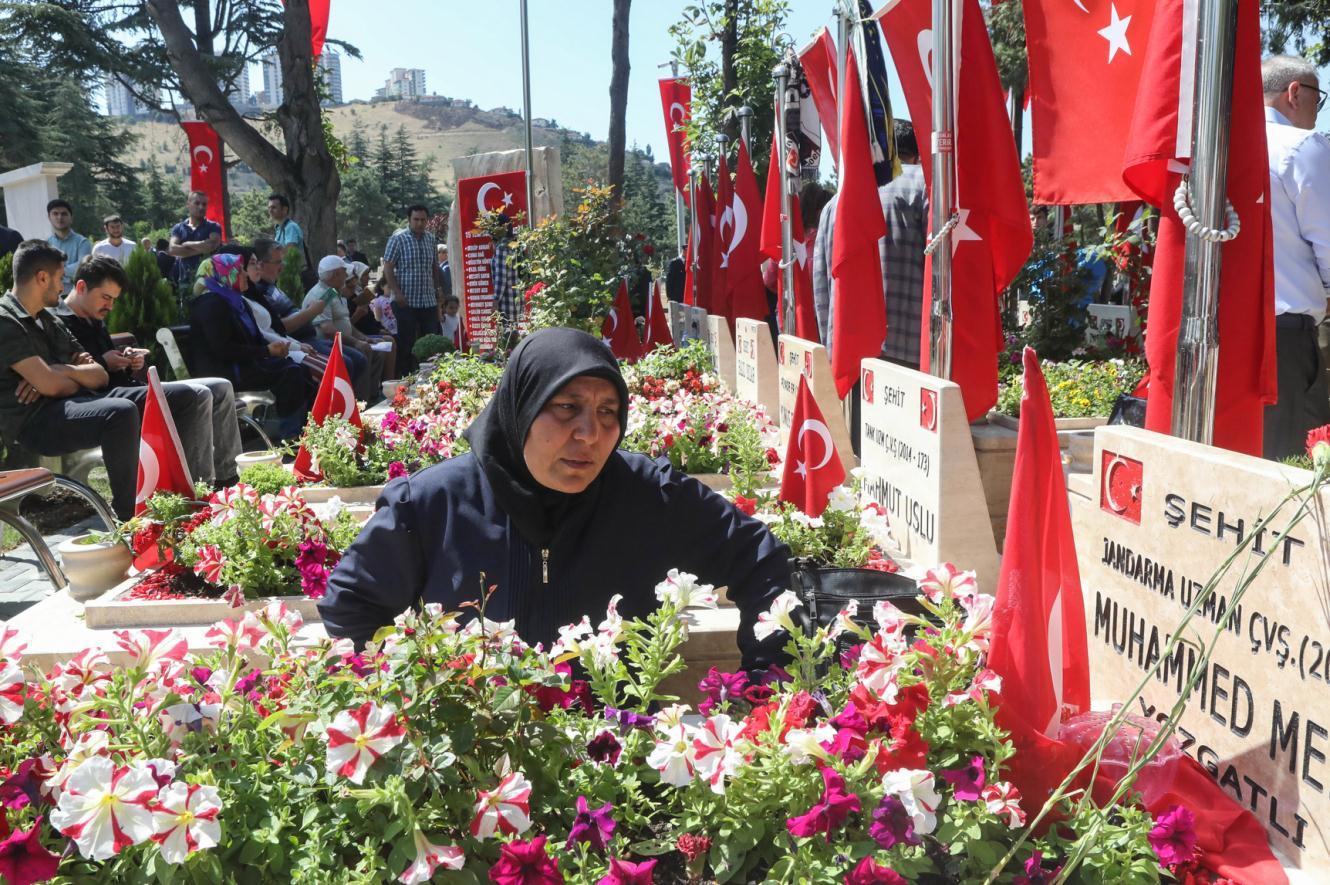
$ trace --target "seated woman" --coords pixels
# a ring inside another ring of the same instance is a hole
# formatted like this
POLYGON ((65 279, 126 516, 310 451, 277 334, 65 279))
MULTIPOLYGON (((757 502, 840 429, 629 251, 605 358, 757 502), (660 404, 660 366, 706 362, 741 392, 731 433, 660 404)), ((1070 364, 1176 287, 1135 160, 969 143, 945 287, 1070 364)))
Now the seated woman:
POLYGON ((262 335, 243 295, 249 284, 244 257, 237 254, 218 254, 204 259, 198 272, 204 291, 191 303, 191 341, 197 374, 228 378, 237 391, 268 390, 273 393, 278 417, 275 433, 278 439, 286 439, 300 434, 309 402, 308 388, 303 370, 287 356, 291 346, 285 341, 266 341, 262 335))
POLYGON ((698 482, 644 456, 616 450, 627 426, 628 394, 614 358, 602 343, 581 331, 561 328, 536 331, 515 348, 493 399, 465 433, 473 451, 390 483, 379 498, 377 511, 335 569, 319 608, 328 634, 362 643, 408 607, 437 602, 450 611, 479 598, 483 586, 496 585, 485 612, 490 620, 515 620, 518 633, 529 643, 554 641, 559 627, 589 616, 598 623, 614 594, 623 594, 618 613, 630 618, 649 614, 657 604, 653 589, 673 567, 696 574, 702 581, 726 586, 741 615, 738 643, 747 669, 769 665, 783 641, 761 646, 752 633, 757 617, 789 584, 788 550, 762 525, 698 482))

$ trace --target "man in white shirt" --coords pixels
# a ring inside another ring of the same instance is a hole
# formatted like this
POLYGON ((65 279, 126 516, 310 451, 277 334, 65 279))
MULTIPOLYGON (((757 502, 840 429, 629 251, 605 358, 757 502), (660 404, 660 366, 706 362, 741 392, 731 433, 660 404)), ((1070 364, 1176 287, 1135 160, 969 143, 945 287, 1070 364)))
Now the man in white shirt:
POLYGON ((1264 456, 1275 460, 1304 452, 1306 432, 1330 422, 1330 389, 1317 338, 1317 325, 1325 318, 1330 290, 1330 139, 1312 130, 1326 94, 1320 87, 1315 67, 1301 58, 1277 55, 1263 62, 1262 72, 1271 183, 1271 214, 1273 225, 1278 403, 1266 408, 1264 419, 1264 456))
POLYGON ((122 218, 115 213, 104 218, 104 228, 107 238, 96 243, 91 250, 94 255, 102 255, 115 259, 123 268, 127 263, 128 259, 136 247, 132 241, 123 238, 124 224, 122 218))

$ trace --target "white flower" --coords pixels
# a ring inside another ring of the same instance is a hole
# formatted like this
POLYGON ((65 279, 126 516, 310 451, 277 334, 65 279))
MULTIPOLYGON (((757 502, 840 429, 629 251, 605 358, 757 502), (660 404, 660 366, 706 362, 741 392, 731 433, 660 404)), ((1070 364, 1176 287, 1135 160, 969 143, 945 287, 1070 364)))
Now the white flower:
POLYGON ((550 657, 557 658, 567 653, 580 654, 583 647, 583 641, 593 635, 593 630, 586 615, 584 615, 579 623, 560 627, 558 631, 558 638, 550 649, 550 657))
POLYGON ((608 601, 606 618, 598 625, 598 631, 610 637, 612 642, 617 640, 623 629, 623 619, 617 611, 617 605, 623 598, 621 594, 616 594, 608 601))
POLYGON ((25 682, 20 666, 7 660, 0 660, 0 723, 11 725, 21 718, 24 706, 23 698, 25 682))
POLYGON ((147 670, 162 662, 181 664, 188 652, 188 643, 183 634, 174 629, 145 629, 133 631, 112 631, 119 646, 132 657, 130 666, 147 670))
POLYGON ((430 882, 433 878, 436 870, 441 867, 448 870, 460 870, 464 864, 465 858, 462 849, 456 846, 441 846, 430 842, 424 833, 417 827, 414 832, 414 840, 416 856, 412 863, 397 880, 405 885, 419 885, 430 882))
POLYGON ((668 731, 684 724, 684 718, 692 709, 690 705, 676 703, 663 708, 656 714, 655 723, 658 729, 662 731, 668 731))
POLYGON ((791 634, 797 629, 791 616, 792 612, 802 604, 798 597, 793 591, 787 590, 778 596, 768 611, 759 614, 757 622, 754 627, 754 633, 757 640, 762 641, 772 636, 781 629, 791 634))
POLYGON ((875 504, 869 504, 860 511, 860 525, 862 530, 878 548, 888 548, 894 545, 894 541, 889 522, 884 510, 875 504))
POLYGON ((858 600, 852 598, 839 612, 829 631, 829 638, 835 638, 846 632, 857 634, 861 633, 861 629, 854 619, 858 616, 858 600))
POLYGON ((832 489, 829 495, 826 509, 834 511, 849 511, 858 508, 858 499, 852 488, 844 485, 840 485, 832 489))
POLYGON ((1015 786, 1007 782, 997 782, 986 785, 981 792, 981 798, 989 812, 1000 818, 1006 818, 1007 825, 1013 829, 1026 825, 1026 815, 1019 805, 1021 794, 1015 786))
POLYGON ((976 574, 972 571, 961 571, 950 563, 944 563, 931 570, 927 571, 923 579, 918 582, 919 588, 929 600, 939 605, 945 599, 963 600, 978 593, 976 574))
POLYGON ((152 810, 152 820, 156 831, 151 838, 159 844, 159 850, 166 863, 181 864, 193 852, 214 847, 220 842, 221 830, 218 820, 222 807, 218 789, 213 786, 175 782, 162 789, 152 810))
POLYGON ((50 823, 60 832, 73 840, 84 857, 96 861, 109 859, 125 848, 150 838, 155 831, 148 803, 158 795, 158 788, 150 770, 145 767, 117 767, 108 757, 98 756, 83 761, 72 773, 64 784, 57 808, 50 813, 50 823))
POLYGON ((325 738, 327 745, 327 769, 358 784, 362 783, 369 769, 379 757, 388 752, 404 740, 405 728, 397 719, 395 709, 390 706, 379 707, 374 702, 366 702, 355 710, 341 711, 326 729, 325 738))
POLYGON ((671 604, 680 611, 691 607, 716 608, 718 599, 712 584, 697 584, 697 576, 687 573, 682 573, 677 569, 671 569, 666 579, 655 586, 656 597, 660 602, 671 604))
POLYGON ((483 634, 487 637, 488 643, 491 647, 501 647, 510 644, 516 637, 515 620, 500 622, 492 621, 487 618, 475 618, 470 621, 462 631, 463 635, 470 636, 477 636, 483 634))
POLYGON ((820 517, 811 517, 802 511, 795 509, 789 515, 792 520, 810 528, 822 528, 825 524, 824 520, 820 517))
POLYGON ((827 758, 827 752, 820 744, 835 739, 836 729, 825 723, 814 728, 791 728, 785 735, 785 749, 794 764, 805 764, 816 758, 827 758))
POLYGON ((736 771, 743 757, 735 745, 743 728, 742 723, 732 721, 727 714, 718 714, 705 720, 701 726, 694 730, 692 744, 693 764, 698 774, 709 783, 713 792, 721 794, 725 793, 725 779, 736 771))
POLYGON ((995 603, 995 597, 977 592, 960 600, 968 615, 962 625, 963 631, 973 637, 970 642, 979 652, 988 649, 995 603))
POLYGON ((647 757, 646 762, 660 773, 660 782, 679 787, 685 787, 693 782, 695 775, 694 760, 692 746, 694 729, 686 725, 681 723, 661 730, 666 737, 662 740, 658 740, 654 748, 647 757))
POLYGON ((258 620, 271 630, 274 625, 282 625, 289 634, 293 635, 300 630, 304 623, 303 615, 297 610, 289 609, 282 602, 271 602, 263 608, 259 614, 258 620))
POLYGON ((923 835, 933 832, 937 822, 935 813, 941 801, 941 796, 934 788, 934 776, 931 771, 923 770, 898 769, 887 773, 883 778, 883 787, 887 794, 896 796, 911 816, 916 834, 923 835))
POLYGON ((347 505, 339 496, 333 495, 323 504, 323 520, 330 523, 336 520, 339 515, 346 510, 347 505))

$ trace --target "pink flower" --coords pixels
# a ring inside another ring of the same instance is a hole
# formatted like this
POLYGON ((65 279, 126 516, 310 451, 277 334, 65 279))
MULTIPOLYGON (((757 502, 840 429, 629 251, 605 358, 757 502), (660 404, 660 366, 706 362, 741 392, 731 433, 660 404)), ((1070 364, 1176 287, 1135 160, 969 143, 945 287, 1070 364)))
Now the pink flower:
POLYGON ((322 543, 315 540, 305 540, 300 543, 295 563, 301 577, 302 591, 307 598, 320 599, 326 594, 329 572, 325 565, 329 557, 329 549, 322 543))
POLYGON ((852 812, 860 811, 860 801, 857 795, 845 792, 845 783, 843 777, 828 766, 821 771, 824 783, 824 791, 822 799, 803 815, 787 819, 787 828, 793 836, 805 838, 824 833, 830 843, 832 830, 840 830, 852 812))
POLYGON ((917 586, 933 604, 941 604, 944 599, 962 600, 971 597, 978 592, 976 575, 971 571, 961 571, 950 563, 944 563, 927 572, 917 586))
POLYGON ((907 885, 907 880, 889 868, 875 862, 869 855, 863 858, 844 878, 845 885, 907 885))
POLYGON ((387 471, 387 476, 389 480, 401 477, 407 476, 409 472, 405 464, 400 461, 394 461, 389 464, 387 471))
POLYGON ((514 841, 503 844, 500 857, 490 869, 488 874, 491 881, 499 885, 562 885, 564 879, 556 863, 546 852, 545 845, 547 837, 542 835, 528 842, 514 841))
POLYGON ((218 789, 213 786, 173 782, 163 789, 152 807, 152 817, 156 831, 152 838, 158 844, 163 860, 173 864, 183 863, 188 856, 196 851, 215 847, 219 842, 221 830, 218 820, 222 807, 218 789))
POLYGON ((224 563, 222 553, 218 547, 210 544, 197 549, 197 559, 192 570, 200 577, 212 584, 220 584, 222 579, 222 571, 224 563))
POLYGON ((983 787, 982 798, 988 811, 1000 818, 1005 818, 1008 826, 1013 829, 1024 826, 1026 822, 1026 815, 1020 806, 1021 794, 1015 786, 1007 782, 996 782, 983 787))
POLYGON ((521 772, 513 771, 504 776, 493 791, 479 791, 470 830, 475 838, 492 838, 496 833, 504 835, 518 835, 531 828, 531 821, 529 817, 532 786, 521 772))
POLYGON ((48 880, 56 875, 61 857, 48 851, 41 843, 39 838, 42 818, 38 817, 28 831, 15 830, 0 845, 0 878, 11 885, 27 885, 48 880))
POLYGON ((264 638, 266 634, 253 613, 247 612, 238 620, 224 620, 216 623, 205 632, 205 638, 210 646, 221 648, 234 648, 243 652, 256 648, 264 638))
POLYGON ((57 807, 50 815, 51 824, 60 832, 73 840, 84 857, 96 861, 109 859, 125 848, 150 838, 155 833, 149 803, 158 796, 158 787, 151 771, 145 767, 117 767, 108 757, 96 756, 85 760, 74 770, 65 783, 57 807))
POLYGON ((658 860, 652 859, 638 863, 617 859, 611 859, 607 875, 603 877, 598 881, 597 885, 652 885, 654 878, 654 869, 658 860))
POLYGON ((968 764, 958 769, 945 770, 941 772, 942 778, 953 786, 953 796, 958 800, 965 801, 975 801, 979 799, 985 784, 985 761, 982 756, 976 755, 971 758, 968 764))
POLYGON ((417 827, 414 831, 414 840, 416 856, 412 863, 397 880, 405 885, 421 885, 432 880, 437 869, 459 870, 463 867, 465 860, 462 848, 454 846, 440 846, 430 842, 423 832, 417 827))
POLYGON ((243 608, 245 603, 245 594, 242 586, 238 584, 233 584, 224 592, 222 598, 232 608, 243 608))
POLYGON ((151 669, 160 663, 182 664, 188 652, 188 643, 184 636, 174 629, 145 629, 134 631, 113 631, 120 648, 130 654, 133 660, 130 666, 145 669, 151 669))
POLYGON ((1196 817, 1190 810, 1180 805, 1173 805, 1155 818, 1155 824, 1148 835, 1149 842, 1154 849, 1162 866, 1166 867, 1190 861, 1195 857, 1197 837, 1194 826, 1196 817))
POLYGON ((380 707, 373 702, 366 702, 354 711, 341 711, 327 728, 325 738, 327 745, 327 770, 361 785, 373 762, 402 742, 405 736, 405 728, 397 718, 395 709, 390 706, 380 707))

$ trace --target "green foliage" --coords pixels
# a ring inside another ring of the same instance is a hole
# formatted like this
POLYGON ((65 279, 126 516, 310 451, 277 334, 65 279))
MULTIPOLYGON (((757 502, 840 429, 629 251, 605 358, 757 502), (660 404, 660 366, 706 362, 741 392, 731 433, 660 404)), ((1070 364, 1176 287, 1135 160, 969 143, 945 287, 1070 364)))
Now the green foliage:
POLYGON ((1089 274, 1077 266, 1075 247, 1052 234, 1051 225, 1043 225, 1036 229, 1031 256, 1008 288, 1008 292, 1017 294, 1028 301, 1030 309, 1030 322, 1018 332, 1024 343, 1034 348, 1043 359, 1058 360, 1070 358, 1083 346, 1088 322, 1088 305, 1093 301, 1093 293, 1088 291, 1089 274))
POLYGON ((412 354, 417 361, 426 361, 436 356, 453 352, 456 348, 450 339, 440 334, 427 334, 417 339, 412 346, 412 354))
POLYGON ((267 205, 268 191, 264 189, 254 189, 240 194, 231 200, 230 234, 233 239, 249 244, 259 237, 273 237, 274 226, 267 213, 267 205))
POLYGON ((1271 53, 1280 54, 1297 52, 1319 67, 1330 64, 1330 0, 1281 0, 1281 2, 1262 4, 1262 14, 1264 21, 1263 36, 1271 53))
POLYGON ((0 293, 9 292, 13 287, 13 253, 0 257, 0 293))
POLYGON ((1028 81, 1027 53, 1025 39, 1025 28, 1022 10, 1022 0, 1005 0, 1005 2, 990 2, 985 4, 985 16, 1001 83, 1004 89, 1024 89, 1028 81))
POLYGON ((301 279, 301 270, 304 260, 302 250, 298 248, 286 248, 283 259, 283 265, 277 281, 277 287, 297 304, 302 303, 305 292, 301 279))
POLYGON ((161 274, 155 256, 138 246, 132 252, 126 262, 125 271, 129 279, 129 285, 116 300, 106 319, 107 329, 112 332, 130 332, 135 336, 138 345, 156 353, 157 345, 155 336, 158 329, 173 324, 178 314, 175 293, 170 283, 161 274))
POLYGON ((239 482, 249 486, 261 495, 268 494, 275 494, 286 488, 295 484, 295 479, 291 471, 282 465, 263 463, 249 465, 241 471, 239 477, 239 482))
MULTIPOLYGON (((1116 360, 1090 362, 1073 360, 1068 362, 1043 362, 1042 366, 1055 418, 1107 417, 1120 394, 1132 392, 1145 374, 1146 368, 1144 362, 1116 360)), ((1021 374, 1017 373, 1006 379, 999 392, 997 411, 1012 416, 1019 416, 1023 386, 1021 374)))
POLYGON ((395 211, 388 195, 383 192, 379 178, 374 169, 363 164, 357 164, 342 174, 342 188, 337 207, 337 226, 344 236, 354 236, 365 253, 372 258, 381 255, 388 239, 399 226, 400 214, 395 211))
MULTIPOLYGON (((649 148, 642 150, 634 146, 627 151, 621 215, 624 230, 633 234, 642 233, 653 250, 648 262, 658 273, 665 260, 674 253, 676 238, 673 186, 668 165, 655 163, 649 148)), ((608 146, 585 138, 578 140, 565 133, 561 146, 561 166, 564 193, 568 193, 591 184, 602 186, 607 184, 608 146)))

